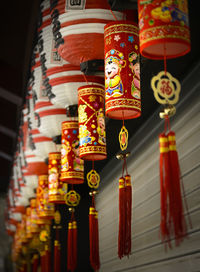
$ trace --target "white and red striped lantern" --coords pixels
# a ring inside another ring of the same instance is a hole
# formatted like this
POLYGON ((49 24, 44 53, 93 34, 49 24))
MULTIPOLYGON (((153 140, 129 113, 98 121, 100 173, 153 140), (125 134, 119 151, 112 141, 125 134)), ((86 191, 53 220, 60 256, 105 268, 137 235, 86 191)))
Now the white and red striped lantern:
MULTIPOLYGON (((82 0, 76 3, 72 1, 59 0, 52 2, 51 9, 52 24, 54 37, 58 51, 61 57, 72 64, 79 66, 83 62, 90 60, 95 60, 104 59, 103 42, 104 30, 104 26, 109 22, 113 20, 113 16, 111 12, 109 4, 106 0, 95 0, 97 1, 89 0, 86 1, 82 0)), ((123 13, 119 12, 115 12, 115 17, 119 20, 123 19, 123 13)))
POLYGON ((79 67, 70 64, 66 64, 60 67, 56 67, 52 68, 47 71, 47 75, 49 79, 49 84, 50 84, 52 88, 51 90, 54 96, 51 100, 52 103, 59 106, 59 105, 63 107, 64 108, 68 107, 69 105, 73 105, 78 104, 78 96, 77 89, 82 86, 86 84, 86 80, 89 85, 96 84, 101 85, 99 86, 104 86, 104 80, 102 76, 98 75, 93 75, 87 76, 89 75, 83 76, 85 75, 81 72, 79 67))
POLYGON ((38 128, 40 132, 44 135, 48 137, 54 137, 61 134, 61 123, 67 119, 66 114, 66 109, 60 108, 62 107, 55 106, 50 102, 44 102, 40 101, 42 102, 38 102, 35 107, 35 110, 38 114, 39 121, 38 128))

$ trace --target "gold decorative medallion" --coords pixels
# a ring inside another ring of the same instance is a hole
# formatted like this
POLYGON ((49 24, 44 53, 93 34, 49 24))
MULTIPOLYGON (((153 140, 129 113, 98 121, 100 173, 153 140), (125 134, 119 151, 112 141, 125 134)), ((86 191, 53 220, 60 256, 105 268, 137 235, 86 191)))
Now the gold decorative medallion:
POLYGON ((46 242, 48 240, 49 236, 49 235, 48 231, 44 229, 44 230, 41 231, 39 235, 40 241, 42 242, 46 242))
POLYGON ((119 136, 119 141, 121 150, 123 151, 127 148, 128 144, 128 131, 124 125, 123 125, 120 131, 119 136))
POLYGON ((88 172, 87 176, 88 186, 91 188, 97 189, 99 186, 100 181, 100 177, 98 173, 93 169, 89 172, 88 172))
POLYGON ((68 206, 77 206, 79 204, 80 200, 80 196, 75 190, 71 190, 66 194, 65 199, 65 201, 68 206))
POLYGON ((169 73, 170 72, 161 71, 158 75, 153 77, 151 81, 151 86, 154 92, 154 96, 158 103, 162 104, 166 104, 173 105, 177 103, 179 99, 179 96, 181 88, 180 82, 169 73))

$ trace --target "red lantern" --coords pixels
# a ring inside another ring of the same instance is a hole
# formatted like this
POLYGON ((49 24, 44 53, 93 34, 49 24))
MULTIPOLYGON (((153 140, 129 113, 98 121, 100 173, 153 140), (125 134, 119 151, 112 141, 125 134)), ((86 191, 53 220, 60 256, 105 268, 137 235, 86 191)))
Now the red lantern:
MULTIPOLYGON (((113 20, 113 16, 110 10, 110 7, 106 0, 95 0, 97 1, 89 0, 85 1, 83 0, 76 3, 71 1, 60 0, 56 4, 53 1, 52 6, 52 13, 51 13, 54 37, 60 56, 64 59, 70 62, 71 64, 79 66, 83 62, 90 60, 96 60, 103 59, 103 29, 106 23, 113 20)), ((116 17, 120 20, 123 16, 123 12, 115 12, 116 17)))
POLYGON ((59 152, 52 152, 50 153, 49 154, 49 167, 48 165, 49 171, 48 181, 49 195, 49 202, 59 204, 65 204, 65 198, 64 200, 65 195, 67 192, 67 184, 63 184, 60 180, 60 176, 61 160, 61 153, 59 152))
POLYGON ((84 182, 84 162, 79 156, 79 141, 78 137, 79 133, 78 128, 78 122, 76 121, 67 121, 62 123, 62 137, 61 144, 62 142, 61 149, 61 172, 60 179, 62 182, 66 182, 72 184, 80 184, 84 182))
POLYGON ((86 85, 79 88, 78 91, 78 101, 79 123, 79 131, 80 153, 80 157, 86 160, 102 160, 107 157, 106 148, 105 122, 104 113, 104 100, 105 92, 103 88, 97 85, 86 85))
POLYGON ((106 25, 104 34, 105 44, 105 83, 106 99, 105 103, 106 115, 114 119, 132 119, 140 116, 141 112, 140 78, 139 48, 138 35, 138 29, 136 23, 125 21, 117 21, 106 25))
POLYGON ((168 58, 173 58, 178 57, 184 55, 190 51, 190 35, 188 17, 188 13, 187 0, 180 1, 170 0, 172 1, 166 0, 147 1, 139 0, 138 2, 139 24, 140 51, 142 55, 148 58, 153 59, 163 59, 164 54, 168 58))
POLYGON ((40 175, 38 178, 37 198, 37 208, 38 216, 42 218, 48 219, 52 219, 54 216, 54 205, 53 203, 49 203, 48 194, 48 175, 40 175))

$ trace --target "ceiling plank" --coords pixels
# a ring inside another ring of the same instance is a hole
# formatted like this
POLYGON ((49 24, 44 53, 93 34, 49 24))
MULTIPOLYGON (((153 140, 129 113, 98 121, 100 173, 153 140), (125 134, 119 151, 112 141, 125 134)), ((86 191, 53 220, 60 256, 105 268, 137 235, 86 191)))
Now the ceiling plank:
POLYGON ((22 104, 22 100, 23 102, 22 98, 3 88, 1 86, 0 88, 0 97, 1 97, 7 100, 12 103, 17 104, 15 105, 21 106, 22 104))
POLYGON ((0 125, 0 132, 10 137, 15 139, 17 135, 15 131, 6 127, 2 125, 0 125))
POLYGON ((9 155, 6 153, 2 151, 0 151, 0 157, 1 157, 9 161, 12 161, 13 159, 14 158, 10 155, 9 155))

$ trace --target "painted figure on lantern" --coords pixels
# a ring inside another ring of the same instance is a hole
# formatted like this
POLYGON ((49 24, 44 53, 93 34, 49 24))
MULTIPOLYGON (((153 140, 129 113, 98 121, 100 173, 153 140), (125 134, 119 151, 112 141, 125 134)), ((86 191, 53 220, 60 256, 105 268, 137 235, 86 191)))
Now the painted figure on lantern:
POLYGON ((51 193, 56 193, 57 191, 57 189, 59 185, 58 178, 59 180, 59 175, 56 167, 52 167, 54 168, 51 168, 49 175, 48 182, 49 180, 49 190, 51 190, 51 193))
POLYGON ((67 171, 69 167, 69 165, 67 155, 70 151, 71 150, 70 143, 68 141, 64 140, 62 140, 61 155, 61 167, 63 171, 67 171))
POLYGON ((139 57, 135 52, 131 52, 129 55, 129 60, 130 64, 129 67, 130 67, 133 74, 133 77, 131 89, 131 93, 134 98, 136 98, 140 99, 140 66, 139 57))
POLYGON ((121 79, 120 72, 121 74, 121 69, 124 68, 126 63, 125 63, 123 54, 116 50, 113 49, 106 53, 105 60, 105 84, 106 96, 109 97, 115 97, 122 96, 123 94, 123 85, 121 79))
POLYGON ((92 140, 90 132, 87 130, 87 126, 85 125, 80 125, 79 130, 80 145, 85 145, 89 143, 92 143, 92 140))
POLYGON ((106 138, 105 125, 105 121, 104 114, 101 108, 97 113, 97 132, 99 136, 98 141, 101 144, 105 145, 106 143, 106 138))
POLYGON ((73 141, 72 144, 72 150, 74 153, 75 158, 74 159, 73 164, 74 170, 79 171, 83 171, 84 169, 84 162, 81 158, 80 160, 79 153, 79 140, 77 139, 73 141))

